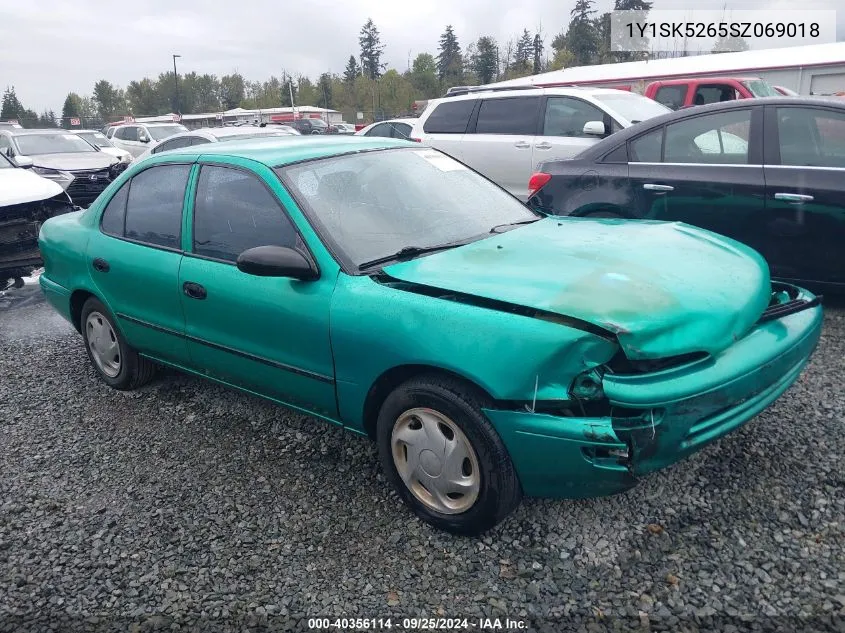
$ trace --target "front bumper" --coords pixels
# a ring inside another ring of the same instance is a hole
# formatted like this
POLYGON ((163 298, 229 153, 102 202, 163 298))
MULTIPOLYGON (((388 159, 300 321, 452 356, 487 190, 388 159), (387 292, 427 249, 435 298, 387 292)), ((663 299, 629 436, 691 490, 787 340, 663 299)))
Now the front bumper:
MULTIPOLYGON (((622 491, 634 485, 638 476, 670 466, 742 425, 769 406, 796 381, 819 342, 824 314, 820 304, 776 319, 760 322, 749 334, 718 355, 660 372, 624 375, 605 373, 601 382, 611 414, 604 417, 566 417, 522 411, 488 409, 484 411, 506 443, 526 495, 549 497, 590 497, 622 491)), ((801 298, 812 299, 810 294, 801 290, 801 298)))

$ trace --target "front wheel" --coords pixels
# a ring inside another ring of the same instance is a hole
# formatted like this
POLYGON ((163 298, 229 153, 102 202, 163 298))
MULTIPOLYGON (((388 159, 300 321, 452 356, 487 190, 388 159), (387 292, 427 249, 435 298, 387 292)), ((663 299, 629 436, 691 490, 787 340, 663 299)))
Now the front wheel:
POLYGON ((469 386, 446 377, 427 376, 413 379, 401 385, 387 397, 378 416, 377 439, 382 469, 404 502, 422 519, 434 526, 456 534, 475 536, 488 530, 505 518, 521 501, 521 488, 513 465, 502 441, 481 410, 484 398, 469 386))

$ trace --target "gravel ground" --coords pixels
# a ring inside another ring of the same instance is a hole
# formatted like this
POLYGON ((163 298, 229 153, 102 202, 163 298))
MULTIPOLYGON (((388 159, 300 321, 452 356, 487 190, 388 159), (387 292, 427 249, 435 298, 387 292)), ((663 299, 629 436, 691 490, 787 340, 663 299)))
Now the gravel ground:
POLYGON ((0 631, 91 630, 307 630, 310 616, 392 618, 393 631, 420 629, 401 622, 411 616, 468 618, 469 630, 498 630, 478 627, 480 617, 516 620, 527 630, 845 631, 845 481, 843 423, 845 416, 845 308, 829 308, 821 346, 799 382, 758 419, 681 464, 650 477, 626 495, 587 501, 526 500, 516 513, 483 539, 462 539, 439 532, 416 520, 387 488, 369 441, 266 402, 172 372, 137 393, 121 394, 96 381, 78 336, 26 287, 20 300, 0 300, 0 631))

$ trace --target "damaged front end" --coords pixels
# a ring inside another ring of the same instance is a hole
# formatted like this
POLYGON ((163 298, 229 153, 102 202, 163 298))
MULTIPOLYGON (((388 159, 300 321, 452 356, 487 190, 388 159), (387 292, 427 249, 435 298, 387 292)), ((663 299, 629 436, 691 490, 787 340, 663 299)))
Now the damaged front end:
POLYGON ((43 263, 38 246, 38 236, 42 223, 48 219, 74 210, 74 206, 67 193, 63 192, 47 199, 0 206, 0 287, 8 279, 14 279, 26 276, 43 263))
POLYGON ((694 352, 663 358, 630 360, 622 350, 608 362, 590 368, 578 374, 560 399, 517 403, 498 403, 497 407, 485 410, 510 450, 528 496, 585 497, 620 492, 634 485, 638 476, 668 467, 739 427, 765 409, 795 382, 818 344, 822 323, 821 298, 788 284, 773 283, 772 299, 751 330, 719 353, 694 352))

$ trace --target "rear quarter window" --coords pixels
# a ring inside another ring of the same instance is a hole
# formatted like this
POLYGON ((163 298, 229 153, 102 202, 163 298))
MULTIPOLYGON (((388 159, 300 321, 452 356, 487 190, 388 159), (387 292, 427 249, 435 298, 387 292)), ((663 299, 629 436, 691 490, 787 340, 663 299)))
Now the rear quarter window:
POLYGON ((424 133, 462 134, 466 131, 469 121, 477 100, 444 101, 436 106, 424 124, 423 129, 424 133))

